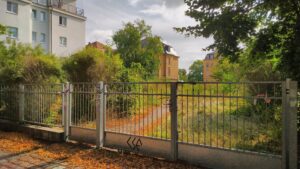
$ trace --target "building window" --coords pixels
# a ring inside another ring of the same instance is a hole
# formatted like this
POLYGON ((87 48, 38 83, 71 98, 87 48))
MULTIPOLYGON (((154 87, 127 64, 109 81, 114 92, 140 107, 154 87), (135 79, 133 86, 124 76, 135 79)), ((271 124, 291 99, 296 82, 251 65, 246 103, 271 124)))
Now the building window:
POLYGON ((46 21, 46 13, 44 12, 40 12, 40 20, 42 21, 46 21))
POLYGON ((59 25, 62 26, 67 26, 67 18, 62 16, 59 16, 59 25))
POLYGON ((17 39, 18 37, 18 28, 12 27, 8 27, 8 35, 10 38, 17 39))
POLYGON ((37 38, 37 33, 36 32, 32 32, 32 41, 35 42, 36 42, 37 38))
POLYGON ((14 2, 7 1, 7 11, 8 11, 12 13, 17 14, 18 12, 18 4, 16 3, 12 3, 14 2))
POLYGON ((60 46, 66 47, 67 45, 67 38, 65 37, 60 37, 60 46))
POLYGON ((37 19, 37 12, 34 8, 32 11, 32 17, 33 19, 37 19))
POLYGON ((46 41, 46 34, 45 33, 41 33, 41 37, 40 42, 45 43, 46 41))

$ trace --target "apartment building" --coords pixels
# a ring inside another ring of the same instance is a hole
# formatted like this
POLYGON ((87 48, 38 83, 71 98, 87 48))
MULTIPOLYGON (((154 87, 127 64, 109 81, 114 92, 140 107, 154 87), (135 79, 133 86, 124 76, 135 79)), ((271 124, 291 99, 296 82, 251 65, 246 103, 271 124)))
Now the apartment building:
POLYGON ((216 67, 218 63, 218 59, 215 52, 211 52, 213 53, 208 53, 203 61, 203 80, 207 82, 210 81, 214 81, 216 80, 212 77, 214 68, 216 67))
POLYGON ((39 45, 45 50, 45 52, 54 54, 58 56, 67 56, 79 50, 85 46, 85 26, 86 18, 84 15, 84 10, 76 7, 76 0, 0 0, 0 24, 6 26, 9 34, 0 36, 0 40, 5 41, 9 39, 17 42, 31 44, 34 46, 39 45))

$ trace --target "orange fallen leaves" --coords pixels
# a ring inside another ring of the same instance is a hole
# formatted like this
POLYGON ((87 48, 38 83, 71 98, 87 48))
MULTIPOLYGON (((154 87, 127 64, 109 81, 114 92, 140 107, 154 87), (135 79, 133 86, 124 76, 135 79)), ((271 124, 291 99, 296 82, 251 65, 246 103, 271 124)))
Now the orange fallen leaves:
POLYGON ((49 144, 40 142, 32 139, 22 134, 18 133, 6 133, 0 131, 0 150, 4 151, 15 152, 20 152, 32 149, 33 148, 39 146, 40 148, 36 150, 29 152, 36 155, 40 158, 46 160, 62 160, 66 162, 72 168, 79 167, 85 169, 92 169, 107 168, 111 169, 132 168, 144 169, 153 168, 172 168, 185 169, 196 168, 196 167, 179 163, 174 163, 156 159, 132 154, 120 154, 116 152, 105 150, 100 150, 94 149, 87 145, 83 145, 72 143, 59 143, 49 144))
POLYGON ((42 145, 37 141, 34 140, 23 134, 14 132, 4 132, 0 131, 0 150, 5 150, 5 151, 14 153, 31 150, 40 146, 42 145))

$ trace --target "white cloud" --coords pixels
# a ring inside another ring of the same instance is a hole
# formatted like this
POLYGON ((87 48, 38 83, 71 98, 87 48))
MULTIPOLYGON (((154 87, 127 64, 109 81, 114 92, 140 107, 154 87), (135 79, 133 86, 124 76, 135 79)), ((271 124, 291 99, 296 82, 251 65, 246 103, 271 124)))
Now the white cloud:
POLYGON ((164 1, 160 4, 154 4, 149 6, 144 9, 138 11, 146 16, 154 17, 158 18, 163 19, 174 25, 182 25, 180 26, 186 25, 195 24, 195 21, 185 15, 185 11, 186 11, 188 7, 184 4, 171 8, 167 6, 165 1, 164 1))
POLYGON ((88 0, 90 1, 82 0, 78 0, 85 10, 87 18, 86 38, 86 42, 91 42, 97 40, 104 43, 108 40, 111 40, 113 33, 122 27, 124 22, 132 22, 137 19, 144 19, 148 25, 152 26, 153 34, 160 36, 174 48, 180 57, 179 63, 179 67, 187 69, 191 65, 193 61, 204 58, 207 52, 202 50, 204 48, 213 42, 212 38, 207 39, 203 38, 187 38, 180 34, 174 31, 173 27, 181 27, 189 25, 196 25, 195 21, 189 17, 185 16, 185 12, 187 7, 182 0, 108 0, 88 0))
POLYGON ((161 5, 157 4, 154 4, 146 8, 147 9, 140 10, 140 12, 148 15, 163 15, 163 14, 166 10, 167 9, 166 6, 166 2, 164 1, 161 5))
POLYGON ((132 6, 136 6, 141 0, 128 0, 129 4, 132 6))
POLYGON ((103 30, 97 29, 88 34, 88 39, 91 41, 96 41, 105 42, 109 40, 112 40, 113 31, 111 30, 103 30))

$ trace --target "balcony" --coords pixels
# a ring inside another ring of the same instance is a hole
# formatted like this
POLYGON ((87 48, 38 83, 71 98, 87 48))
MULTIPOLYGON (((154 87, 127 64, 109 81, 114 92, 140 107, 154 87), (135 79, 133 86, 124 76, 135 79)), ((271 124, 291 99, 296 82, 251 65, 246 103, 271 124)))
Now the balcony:
POLYGON ((84 9, 81 9, 73 5, 63 3, 63 1, 61 0, 32 0, 33 3, 40 5, 54 8, 64 11, 80 16, 84 17, 84 9))

